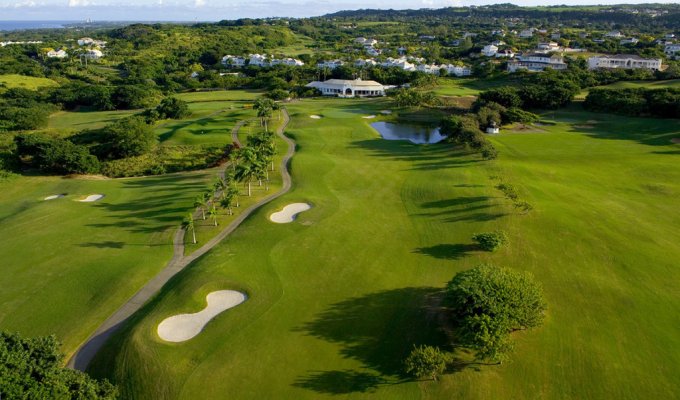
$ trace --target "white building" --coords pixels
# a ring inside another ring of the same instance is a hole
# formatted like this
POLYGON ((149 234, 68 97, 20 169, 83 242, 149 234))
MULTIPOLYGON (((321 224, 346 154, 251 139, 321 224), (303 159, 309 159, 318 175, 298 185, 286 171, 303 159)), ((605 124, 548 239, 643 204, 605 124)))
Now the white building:
POLYGON ((325 96, 350 97, 362 97, 385 96, 385 86, 375 81, 369 80, 365 81, 360 79, 353 80, 332 79, 321 82, 322 81, 314 81, 305 86, 307 87, 316 88, 325 96))
POLYGON ((547 52, 558 51, 560 50, 560 47, 558 43, 554 42, 541 42, 543 43, 538 43, 537 48, 538 51, 543 51, 547 52))
POLYGON ((246 59, 244 57, 228 55, 225 55, 222 59, 221 63, 226 66, 228 67, 235 68, 240 68, 244 67, 246 63, 246 59))
POLYGON ((376 60, 371 59, 359 59, 355 61, 354 65, 357 67, 374 66, 379 64, 375 61, 376 60))
POLYGON ((250 54, 249 57, 248 65, 252 66, 263 67, 268 66, 269 62, 266 55, 256 54, 250 54))
POLYGON ((423 73, 438 75, 440 74, 441 66, 433 64, 421 64, 416 67, 416 71, 425 72, 423 73))
POLYGON ((515 54, 512 50, 508 49, 507 49, 497 52, 495 55, 496 58, 514 58, 515 54))
POLYGON ((487 57, 491 57, 495 56, 498 51, 498 47, 492 44, 491 45, 487 45, 482 48, 481 54, 487 57))
POLYGON ((522 38, 532 38, 533 36, 533 30, 529 29, 525 30, 523 30, 519 33, 519 37, 522 38))
POLYGON ((360 37, 355 39, 355 43, 365 46, 373 46, 377 44, 379 42, 375 39, 369 39, 362 37, 360 37))
POLYGON ((317 64, 317 68, 323 69, 324 68, 334 69, 344 65, 344 62, 340 60, 332 60, 330 61, 322 61, 318 63, 317 64))
POLYGON ((273 66, 279 65, 296 66, 303 66, 304 62, 300 60, 292 58, 285 58, 283 59, 273 59, 270 61, 270 65, 273 66))
POLYGON ((625 54, 621 55, 602 56, 590 57, 588 60, 588 69, 608 68, 613 69, 617 68, 628 69, 646 69, 657 70, 661 69, 662 59, 646 59, 636 55, 628 55, 625 54))
POLYGON ((605 37, 614 38, 622 38, 624 35, 619 31, 610 31, 604 35, 605 37))
POLYGON ((100 50, 92 49, 84 53, 84 57, 91 60, 97 60, 103 57, 103 53, 100 50))
POLYGON ((670 58, 678 59, 680 57, 679 52, 680 54, 680 44, 667 44, 664 49, 664 53, 670 58))
POLYGON ((79 46, 83 46, 90 45, 94 43, 94 39, 88 37, 84 37, 77 40, 77 42, 79 46))
POLYGON ((446 70, 449 75, 453 75, 459 77, 466 76, 470 76, 472 73, 471 67, 463 65, 444 64, 440 66, 441 68, 446 70))
POLYGON ((407 59, 403 57, 396 59, 390 57, 385 60, 381 65, 385 67, 394 67, 409 71, 416 71, 416 64, 410 63, 407 59))
POLYGON ((517 56, 513 61, 508 62, 507 70, 511 73, 521 70, 525 70, 537 72, 550 68, 556 70, 564 70, 568 67, 564 62, 563 57, 556 55, 537 54, 529 54, 517 56))
POLYGON ((62 59, 68 57, 68 54, 62 49, 58 50, 51 50, 46 53, 48 54, 46 54, 48 58, 57 58, 62 59))
POLYGON ((620 40, 620 45, 635 44, 636 44, 640 41, 636 38, 632 38, 634 37, 630 38, 627 38, 620 40))

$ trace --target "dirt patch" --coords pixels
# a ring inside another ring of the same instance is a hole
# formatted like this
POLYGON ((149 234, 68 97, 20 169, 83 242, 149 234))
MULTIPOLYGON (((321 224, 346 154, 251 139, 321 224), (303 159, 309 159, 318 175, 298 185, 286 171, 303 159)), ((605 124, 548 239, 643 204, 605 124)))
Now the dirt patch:
POLYGON ((108 180, 112 179, 108 177, 103 175, 77 175, 73 174, 75 175, 68 175, 64 178, 72 179, 91 180, 108 180))
POLYGON ((680 144, 680 138, 672 138, 671 141, 672 143, 676 144, 680 144))
POLYGON ((545 130, 538 128, 535 124, 531 125, 529 125, 521 123, 516 123, 508 130, 509 132, 518 133, 541 133, 545 132, 545 130))
POLYGON ((593 129, 594 127, 594 125, 590 124, 579 124, 577 125, 573 125, 574 128, 581 129, 593 129))

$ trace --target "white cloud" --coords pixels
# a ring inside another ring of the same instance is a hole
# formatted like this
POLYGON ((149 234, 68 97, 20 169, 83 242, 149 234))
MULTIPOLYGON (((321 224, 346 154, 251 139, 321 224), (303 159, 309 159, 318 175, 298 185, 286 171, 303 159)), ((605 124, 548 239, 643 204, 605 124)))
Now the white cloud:
POLYGON ((202 7, 206 5, 206 1, 204 0, 195 0, 195 7, 202 7))
POLYGON ((69 0, 68 5, 70 7, 83 7, 91 5, 91 2, 88 0, 69 0))

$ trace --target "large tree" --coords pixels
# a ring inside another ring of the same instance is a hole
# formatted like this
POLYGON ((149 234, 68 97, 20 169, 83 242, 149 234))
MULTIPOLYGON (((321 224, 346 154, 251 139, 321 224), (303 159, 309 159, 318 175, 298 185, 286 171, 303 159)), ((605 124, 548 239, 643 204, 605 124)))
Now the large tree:
POLYGON ((59 351, 59 344, 54 336, 31 338, 24 338, 14 333, 0 332, 0 399, 57 399, 108 400, 117 398, 117 389, 107 381, 100 381, 93 379, 83 372, 62 367, 63 356, 59 351))
POLYGON ((122 158, 141 155, 150 151, 156 143, 156 137, 153 128, 144 121, 143 117, 129 117, 115 122, 104 129, 105 133, 110 144, 111 151, 113 157, 122 158))
POLYGON ((546 306, 541 287, 529 272, 520 272, 491 265, 481 265, 472 269, 458 273, 447 285, 447 299, 457 325, 459 336, 466 345, 476 350, 478 359, 501 361, 510 349, 508 333, 538 326, 543 322, 546 306))

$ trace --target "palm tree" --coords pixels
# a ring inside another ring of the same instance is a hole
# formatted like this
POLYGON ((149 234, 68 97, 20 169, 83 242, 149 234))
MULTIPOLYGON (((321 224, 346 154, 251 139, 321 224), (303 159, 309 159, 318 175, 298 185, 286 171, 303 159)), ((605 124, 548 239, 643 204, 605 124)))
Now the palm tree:
POLYGON ((221 177, 218 176, 214 184, 214 185, 220 192, 221 190, 222 198, 223 200, 225 196, 225 192, 228 185, 226 181, 226 180, 221 177))
POLYGON ((197 242, 196 238, 194 222, 193 217, 191 213, 189 213, 187 217, 183 220, 183 225, 186 229, 191 231, 193 236, 193 244, 196 244, 197 242))
POLYGON ((241 182, 244 182, 244 186, 247 182, 248 192, 248 196, 251 196, 251 182, 253 178, 256 174, 255 164, 247 163, 242 163, 238 165, 235 176, 236 179, 241 182))
POLYGON ((232 148, 232 149, 229 153, 228 158, 230 163, 232 167, 232 170, 235 171, 239 158, 240 158, 239 151, 237 148, 232 148))
POLYGON ((236 184, 232 179, 228 184, 227 191, 227 197, 231 196, 235 199, 236 203, 236 207, 240 207, 239 198, 239 194, 240 192, 236 184))
POLYGON ((195 199, 194 203, 194 207, 199 207, 202 213, 202 219, 205 220, 206 218, 205 213, 205 209, 207 206, 207 200, 205 195, 200 195, 195 199))
POLYGON ((233 212, 231 207, 234 199, 234 197, 233 193, 229 193, 224 196, 225 197, 221 200, 220 205, 223 207, 228 209, 229 213, 229 215, 233 215, 233 212))
POLYGON ((267 120, 271 117, 273 108, 275 103, 271 99, 265 98, 260 98, 255 101, 254 108, 257 112, 257 117, 259 117, 261 121, 261 125, 265 125, 265 131, 268 131, 267 120))
POLYGON ((210 209, 209 211, 209 215, 213 218, 214 226, 216 226, 218 225, 217 220, 217 216, 218 214, 215 205, 213 204, 210 209))

